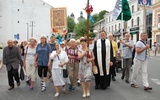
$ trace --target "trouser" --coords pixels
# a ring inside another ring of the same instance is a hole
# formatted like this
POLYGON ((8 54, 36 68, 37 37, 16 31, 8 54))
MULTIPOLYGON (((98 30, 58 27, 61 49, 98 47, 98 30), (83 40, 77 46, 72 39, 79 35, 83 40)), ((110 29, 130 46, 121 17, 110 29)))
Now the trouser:
POLYGON ((139 72, 141 72, 142 76, 143 85, 146 87, 150 86, 149 85, 148 80, 147 65, 147 60, 143 61, 136 59, 134 59, 133 73, 132 75, 131 84, 135 84, 136 82, 137 77, 139 72))
POLYGON ((41 79, 43 77, 41 76, 46 77, 47 77, 48 67, 49 66, 38 66, 38 74, 41 79), (42 74, 43 74, 43 75, 42 76, 42 74))
MULTIPOLYGON (((99 72, 98 74, 94 74, 95 77, 95 85, 98 87, 100 86, 101 88, 105 88, 107 87, 110 86, 110 82, 111 82, 111 73, 110 72, 111 72, 111 69, 110 69, 110 71, 108 75, 103 75, 103 76, 100 76, 99 72)), ((111 68, 111 67, 110 67, 111 68)))
POLYGON ((14 80, 15 78, 15 80, 18 84, 20 82, 19 77, 18 69, 13 69, 12 66, 10 71, 8 71, 8 80, 9 86, 14 87, 14 80), (13 78, 14 76, 14 79, 13 78))
POLYGON ((72 86, 76 86, 78 74, 79 66, 78 67, 79 63, 77 62, 75 63, 69 63, 68 66, 69 76, 71 83, 72 86))
POLYGON ((114 56, 113 61, 113 66, 109 67, 111 68, 111 73, 112 79, 115 75, 116 77, 116 70, 115 72, 116 62, 116 58, 114 56))
POLYGON ((127 58, 129 59, 123 59, 123 69, 122 76, 125 76, 126 80, 129 80, 130 75, 130 71, 132 60, 132 58, 127 58))

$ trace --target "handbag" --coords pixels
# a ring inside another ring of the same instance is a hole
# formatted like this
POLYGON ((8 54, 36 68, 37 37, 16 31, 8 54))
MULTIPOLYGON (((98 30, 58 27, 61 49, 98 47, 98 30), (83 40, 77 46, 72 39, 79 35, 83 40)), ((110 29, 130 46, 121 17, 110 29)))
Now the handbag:
POLYGON ((23 82, 25 76, 24 73, 24 71, 22 67, 21 66, 20 73, 20 78, 23 82))
MULTIPOLYGON (((68 76, 68 71, 66 66, 65 70, 63 67, 63 78, 67 78, 68 76)), ((57 54, 58 60, 60 60, 58 55, 57 54)))
POLYGON ((63 69, 63 78, 67 78, 68 76, 68 72, 67 68, 65 69, 63 69))
POLYGON ((98 70, 96 65, 95 64, 92 68, 93 75, 94 74, 98 74, 98 70))

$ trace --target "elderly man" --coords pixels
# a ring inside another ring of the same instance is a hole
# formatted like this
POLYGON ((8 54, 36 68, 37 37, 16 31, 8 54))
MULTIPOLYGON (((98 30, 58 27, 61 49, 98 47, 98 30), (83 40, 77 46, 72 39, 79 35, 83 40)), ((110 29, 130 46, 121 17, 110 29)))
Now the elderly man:
POLYGON ((116 81, 115 77, 116 75, 115 69, 116 61, 118 54, 117 55, 118 51, 118 46, 116 42, 115 43, 114 38, 112 34, 110 34, 109 33, 108 38, 112 44, 113 50, 113 66, 111 68, 111 76, 113 81, 116 81))
POLYGON ((126 33, 125 36, 125 40, 124 41, 120 40, 121 45, 122 43, 121 47, 121 52, 122 50, 123 48, 123 52, 120 53, 124 53, 122 54, 121 55, 123 59, 123 70, 121 79, 123 80, 125 76, 125 82, 127 83, 131 82, 129 80, 130 76, 129 78, 130 73, 130 69, 132 64, 132 52, 133 46, 134 44, 132 40, 130 40, 130 34, 126 33))
POLYGON ((70 45, 71 46, 67 49, 66 50, 69 60, 68 66, 69 76, 71 83, 70 87, 69 85, 69 90, 75 90, 75 88, 77 81, 78 73, 79 65, 78 52, 78 48, 76 44, 76 40, 74 39, 70 39, 69 43, 70 45))
POLYGON ((15 46, 14 45, 12 40, 8 40, 8 46, 4 48, 3 53, 3 64, 6 65, 8 73, 8 80, 10 88, 7 90, 12 90, 14 87, 14 83, 13 76, 16 81, 17 83, 17 86, 20 86, 20 82, 18 70, 19 66, 19 63, 22 67, 23 66, 23 62, 21 56, 19 48, 15 46))
POLYGON ((136 85, 136 80, 139 72, 141 72, 142 76, 143 86, 144 84, 144 89, 145 91, 150 90, 152 90, 152 87, 149 86, 148 80, 147 65, 147 49, 149 49, 149 44, 146 43, 147 38, 147 34, 145 33, 141 33, 141 40, 137 42, 135 48, 136 46, 135 53, 134 64, 132 76, 131 83, 131 87, 136 88, 138 88, 138 85, 136 85))
POLYGON ((98 88, 105 89, 109 86, 110 86, 111 74, 110 70, 110 66, 111 66, 114 64, 112 63, 113 59, 113 50, 111 42, 107 39, 106 38, 106 33, 105 31, 101 31, 100 34, 101 39, 99 39, 96 41, 95 42, 94 46, 93 51, 95 58, 95 63, 97 67, 98 71, 98 74, 95 74, 95 85, 96 83, 95 89, 100 89, 98 88))

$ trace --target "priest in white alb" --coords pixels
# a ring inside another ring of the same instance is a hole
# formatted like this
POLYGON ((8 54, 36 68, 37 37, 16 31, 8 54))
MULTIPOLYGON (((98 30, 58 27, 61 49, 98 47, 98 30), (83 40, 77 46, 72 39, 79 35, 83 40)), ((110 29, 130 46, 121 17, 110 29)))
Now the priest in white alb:
POLYGON ((94 74, 95 78, 95 89, 100 89, 98 88, 105 89, 109 86, 110 86, 111 75, 110 74, 110 67, 114 64, 112 63, 113 57, 113 50, 111 42, 107 39, 106 40, 106 36, 107 36, 105 31, 101 31, 100 33, 100 37, 102 37, 96 41, 95 42, 93 51, 95 58, 95 63, 97 67, 98 71, 98 74, 94 74))

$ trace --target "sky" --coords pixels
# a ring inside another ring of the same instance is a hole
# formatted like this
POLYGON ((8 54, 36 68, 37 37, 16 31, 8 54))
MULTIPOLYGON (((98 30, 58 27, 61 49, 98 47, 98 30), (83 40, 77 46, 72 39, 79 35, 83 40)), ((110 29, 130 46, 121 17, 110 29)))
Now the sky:
MULTIPOLYGON (((83 9, 86 7, 87 1, 88 0, 42 0, 48 3, 54 7, 54 8, 63 7, 67 7, 67 16, 71 14, 72 13, 74 13, 75 17, 75 21, 80 15, 80 12, 83 11, 83 15, 86 19, 87 14, 86 13, 83 9)), ((90 4, 93 6, 93 10, 92 15, 96 13, 98 13, 103 10, 112 11, 114 8, 116 1, 117 0, 90 0, 90 4)))

